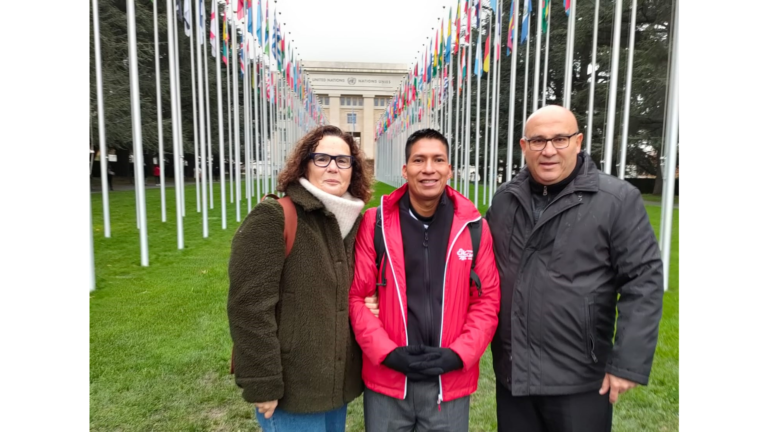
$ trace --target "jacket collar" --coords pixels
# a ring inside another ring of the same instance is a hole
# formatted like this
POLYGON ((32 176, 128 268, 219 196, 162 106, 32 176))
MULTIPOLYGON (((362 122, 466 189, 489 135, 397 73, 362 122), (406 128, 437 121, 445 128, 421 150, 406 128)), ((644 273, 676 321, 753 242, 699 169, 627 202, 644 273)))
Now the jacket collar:
POLYGON ((289 184, 286 188, 286 195, 288 195, 295 204, 300 206, 307 212, 323 209, 324 207, 321 201, 304 188, 299 182, 289 184))
MULTIPOLYGON (((582 151, 579 156, 585 158, 580 171, 576 176, 570 185, 566 186, 563 193, 576 192, 597 192, 599 187, 599 170, 588 153, 582 151)), ((515 178, 511 180, 503 190, 505 192, 511 192, 516 191, 528 196, 530 195, 530 188, 531 174, 527 165, 515 178)))

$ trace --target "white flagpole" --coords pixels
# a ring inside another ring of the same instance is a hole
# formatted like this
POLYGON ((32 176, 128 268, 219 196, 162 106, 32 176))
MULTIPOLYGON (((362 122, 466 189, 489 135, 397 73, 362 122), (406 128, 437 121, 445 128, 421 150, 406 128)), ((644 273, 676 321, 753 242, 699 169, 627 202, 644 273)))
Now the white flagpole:
POLYGON ((91 293, 96 291, 96 267, 93 249, 93 203, 91 197, 91 177, 89 174, 88 179, 88 292, 91 293))
POLYGON ((260 80, 261 90, 261 95, 259 99, 261 108, 260 112, 261 116, 260 122, 261 126, 262 156, 263 183, 262 194, 259 198, 270 191, 268 182, 270 177, 269 174, 270 170, 268 162, 268 151, 267 139, 269 135, 267 129, 266 81, 266 75, 268 71, 266 64, 265 58, 260 58, 261 68, 260 80))
POLYGON ((141 265, 145 267, 149 265, 147 227, 145 200, 145 193, 143 161, 143 151, 138 76, 136 38, 135 9, 134 0, 128 0, 126 4, 128 27, 129 69, 131 106, 134 153, 134 166, 139 167, 140 173, 136 178, 136 192, 139 200, 140 244, 141 265))
MULTIPOLYGON (((447 118, 447 125, 446 132, 448 140, 451 146, 455 147, 454 136, 452 133, 453 127, 453 104, 452 104, 454 92, 453 85, 453 71, 452 64, 447 64, 449 75, 447 97, 448 101, 447 118)), ((456 63, 457 56, 453 56, 451 52, 450 54, 453 62, 456 63)), ((455 159, 450 163, 455 164, 455 159)), ((409 104, 409 111, 411 108, 409 104)), ((450 22, 449 25, 453 25, 450 22)), ((449 158, 451 156, 449 153, 449 158)))
MULTIPOLYGON (((228 49, 226 60, 226 72, 225 79, 227 83, 227 107, 228 129, 228 154, 230 203, 234 203, 234 179, 232 139, 232 117, 231 112, 232 108, 231 99, 230 64, 233 59, 228 49)), ((226 5, 226 11, 224 17, 224 24, 228 26, 229 24, 228 20, 230 12, 229 9, 230 5, 226 5)), ((228 31, 228 37, 231 32, 228 31)), ((224 41, 225 45, 228 41, 224 41)))
POLYGON ((516 71, 519 21, 518 20, 518 12, 519 0, 513 0, 514 2, 512 14, 514 14, 513 40, 511 53, 510 72, 511 77, 509 101, 508 133, 507 146, 507 164, 506 181, 510 181, 512 177, 513 165, 513 158, 514 148, 516 144, 514 138, 514 120, 515 104, 516 82, 516 71))
POLYGON ((190 34, 189 38, 190 46, 190 54, 192 85, 192 97, 193 101, 192 105, 193 111, 193 126, 194 148, 194 156, 195 160, 193 173, 195 178, 196 202, 196 209, 198 213, 201 212, 200 195, 200 158, 202 157, 200 154, 201 141, 198 135, 198 124, 197 105, 198 101, 197 94, 197 81, 195 65, 195 40, 194 42, 196 30, 193 30, 190 34))
POLYGON ((213 182, 213 169, 212 146, 212 140, 210 122, 210 113, 209 80, 206 36, 206 11, 204 5, 203 0, 199 0, 200 4, 201 13, 200 17, 203 36, 200 41, 203 46, 203 60, 205 83, 205 109, 207 132, 207 155, 206 159, 208 172, 209 200, 210 209, 214 209, 213 182))
POLYGON ((566 63, 564 89, 564 107, 570 110, 572 88, 573 66, 573 58, 575 34, 576 18, 576 0, 572 0, 569 15, 569 20, 567 38, 566 63))
MULTIPOLYGON (((253 158, 256 162, 256 178, 255 182, 256 192, 256 197, 258 200, 262 196, 261 191, 261 179, 260 168, 262 168, 262 164, 259 151, 261 147, 260 145, 259 124, 259 108, 258 85, 252 85, 253 115, 254 147, 254 153, 253 158)), ((259 83, 258 82, 260 67, 258 67, 258 57, 255 57, 253 66, 252 77, 253 82, 259 83)), ((254 49, 258 46, 254 43, 254 49)))
POLYGON ((588 116, 588 123, 586 147, 586 152, 591 155, 592 136, 594 109, 594 94, 596 82, 598 77, 596 69, 597 67, 597 43, 600 0, 595 0, 594 11, 593 37, 592 46, 592 56, 591 71, 588 116))
POLYGON ((501 55, 501 42, 500 38, 501 30, 499 27, 501 23, 501 12, 503 9, 504 0, 499 0, 498 11, 498 16, 496 17, 494 37, 494 58, 493 62, 494 71, 492 109, 493 109, 491 135, 491 162, 492 169, 491 178, 489 181, 490 188, 489 195, 491 198, 495 192, 497 187, 498 165, 498 149, 499 133, 497 123, 499 123, 500 97, 500 87, 499 83, 500 77, 501 55))
POLYGON ((540 71, 541 50, 542 18, 543 9, 542 8, 542 4, 543 0, 536 0, 538 4, 538 12, 536 16, 536 21, 537 25, 536 36, 535 61, 534 67, 533 86, 532 99, 531 112, 535 111, 538 107, 538 95, 540 71))
MULTIPOLYGON (((531 18, 529 15, 529 22, 526 40, 525 68, 524 94, 523 101, 522 122, 522 126, 521 136, 524 136, 525 132, 525 125, 527 117, 528 86, 528 79, 529 71, 528 62, 529 58, 530 38, 530 22, 531 18)), ((525 164, 525 160, 523 152, 521 150, 521 156, 520 167, 521 171, 525 164)))
POLYGON ((632 0, 631 21, 629 31, 630 36, 629 41, 628 63, 623 116, 623 128, 619 164, 618 177, 623 180, 626 174, 626 159, 628 135, 629 117, 631 106, 630 102, 631 100, 632 75, 635 37, 636 27, 636 20, 637 0, 632 0))
POLYGON ((603 160, 604 160, 604 172, 611 175, 612 169, 613 159, 612 155, 613 151, 613 139, 617 94, 618 74, 620 51, 621 21, 622 11, 622 0, 616 0, 616 4, 615 8, 611 66, 610 78, 609 101, 607 123, 603 160))
MULTIPOLYGON (((182 117, 181 100, 180 55, 180 46, 178 34, 178 23, 176 19, 172 21, 174 29, 173 35, 175 47, 174 53, 176 96, 174 102, 176 107, 177 115, 178 138, 176 143, 179 153, 175 163, 177 164, 179 175, 177 179, 179 194, 179 198, 176 205, 180 208, 182 218, 186 216, 185 171, 185 161, 183 125, 182 117)), ((183 231, 180 231, 182 238, 180 249, 183 248, 183 231)), ((178 10, 182 10, 181 3, 178 10)))
POLYGON ((155 55, 156 87, 157 107, 158 139, 158 161, 160 172, 161 211, 161 222, 167 222, 166 202, 165 181, 164 151, 163 140, 162 100, 161 83, 158 31, 158 22, 157 3, 153 0, 153 13, 154 33, 155 55))
MULTIPOLYGON (((202 173, 201 196, 202 200, 201 207, 202 211, 203 233, 203 238, 208 238, 208 212, 207 173, 205 165, 207 159, 206 144, 206 133, 204 117, 205 110, 205 106, 203 84, 204 80, 202 76, 203 72, 201 54, 199 46, 195 51, 196 55, 197 71, 199 78, 197 81, 199 110, 200 115, 199 128, 199 138, 202 173)), ((192 33, 199 31, 200 10, 199 1, 195 1, 195 16, 192 33)), ((200 38, 198 32, 198 40, 200 38)))
POLYGON ((548 63, 550 39, 551 21, 551 2, 550 5, 550 11, 546 18, 547 23, 547 27, 545 48, 544 65, 542 87, 542 94, 541 107, 546 106, 547 93, 548 87, 548 63))
MULTIPOLYGON (((486 104, 485 108, 486 114, 486 126, 484 136, 484 158, 483 183, 484 187, 483 196, 483 204, 487 204, 489 186, 488 182, 489 174, 492 169, 491 162, 492 158, 489 157, 488 137, 489 133, 489 126, 492 121, 492 110, 490 103, 492 92, 491 77, 495 77, 495 61, 492 67, 489 71, 489 75, 487 80, 486 93, 486 104)), ((488 34, 492 33, 492 23, 490 19, 488 21, 488 34)), ((491 126, 491 135, 493 134, 491 126)))
POLYGON ((225 165, 224 164, 224 139, 222 102, 221 87, 221 53, 220 44, 221 36, 219 33, 219 12, 215 2, 214 8, 211 12, 214 18, 213 28, 215 29, 215 47, 211 49, 215 51, 215 67, 216 73, 217 95, 218 130, 219 140, 219 159, 221 207, 222 229, 227 229, 226 204, 225 165))
POLYGON ((176 20, 174 16, 174 4, 173 0, 166 0, 167 24, 169 54, 168 58, 170 71, 169 75, 170 79, 171 106, 173 144, 174 171, 177 229, 177 249, 184 249, 183 224, 183 213, 182 208, 183 204, 180 184, 183 184, 183 176, 180 183, 180 160, 179 156, 180 146, 180 111, 177 103, 179 90, 177 70, 178 66, 177 59, 177 54, 178 46, 176 42, 176 20))
MULTIPOLYGON (((468 63, 472 57, 472 46, 471 23, 470 19, 470 25, 467 31, 468 31, 469 44, 467 48, 468 52, 467 61, 467 76, 466 117, 465 140, 465 155, 464 159, 465 163, 464 168, 465 168, 464 175, 464 196, 468 196, 469 192, 469 153, 471 110, 471 83, 470 74, 471 76, 470 68, 468 63)), ((471 8, 468 8, 468 14, 471 14, 471 8)))
MULTIPOLYGON (((475 155, 474 165, 475 169, 474 182, 474 197, 473 201, 476 208, 478 204, 478 175, 480 171, 479 166, 480 140, 480 129, 481 115, 480 111, 481 81, 484 63, 484 59, 482 55, 478 56, 481 60, 478 64, 478 70, 476 74, 477 78, 476 105, 475 128, 475 145, 474 149, 475 155)), ((478 54, 482 53, 482 41, 481 26, 478 26, 478 54)), ((467 170, 467 177, 469 177, 469 170, 467 170)))
POLYGON ((668 125, 664 139, 666 144, 664 190, 662 208, 662 225, 661 248, 664 273, 664 291, 668 289, 669 283, 672 228, 673 224, 674 202, 675 178, 677 161, 679 115, 679 96, 678 91, 679 72, 678 68, 679 56, 679 3, 675 1, 672 41, 672 50, 669 88, 667 104, 668 105, 666 121, 668 125))
POLYGON ((98 9, 98 0, 92 0, 95 61, 95 68, 97 95, 100 163, 102 193, 104 224, 104 235, 107 239, 111 237, 111 229, 109 203, 108 158, 106 143, 104 123, 103 90, 101 64, 100 31, 98 9))
POLYGON ((461 26, 459 26, 459 32, 455 60, 457 70, 456 83, 457 92, 456 90, 456 104, 455 117, 456 117, 454 138, 452 143, 454 148, 453 171, 454 169, 453 188, 458 191, 459 154, 458 151, 461 140, 460 129, 461 120, 462 120, 460 113, 461 103, 461 81, 463 76, 461 66, 463 55, 463 51, 461 48, 461 37, 460 30, 461 26))
MULTIPOLYGON (((239 104, 239 93, 238 80, 239 64, 233 65, 232 70, 234 105, 235 155, 235 167, 234 171, 236 196, 235 200, 236 210, 236 221, 241 222, 241 211, 240 207, 241 197, 240 151, 240 127, 239 104)), ((232 50, 232 55, 233 61, 239 62, 239 56, 237 38, 237 26, 233 25, 232 50)))
POLYGON ((248 89, 248 84, 250 73, 250 67, 247 49, 249 45, 247 30, 243 25, 243 40, 245 44, 243 50, 244 73, 242 85, 243 96, 244 142, 243 150, 245 162, 245 191, 247 207, 246 212, 249 213, 252 208, 252 198, 251 187, 252 167, 250 150, 251 148, 251 109, 250 93, 248 89))

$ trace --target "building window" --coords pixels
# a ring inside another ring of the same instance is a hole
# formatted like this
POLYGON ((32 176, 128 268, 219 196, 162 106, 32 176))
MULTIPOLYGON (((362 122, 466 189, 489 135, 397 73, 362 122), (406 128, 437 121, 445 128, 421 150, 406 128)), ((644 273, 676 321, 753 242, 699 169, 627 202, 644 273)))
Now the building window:
POLYGON ((354 113, 347 113, 347 123, 350 124, 355 124, 357 123, 356 119, 357 119, 356 115, 358 114, 354 113))
POLYGON ((341 106, 362 106, 363 104, 363 98, 361 97, 349 96, 343 96, 340 98, 341 102, 341 106))
POLYGON ((385 97, 378 97, 374 99, 374 106, 377 107, 386 107, 389 101, 389 98, 385 97))
POLYGON ((318 95, 318 100, 322 106, 328 106, 330 105, 329 96, 325 95, 318 95))

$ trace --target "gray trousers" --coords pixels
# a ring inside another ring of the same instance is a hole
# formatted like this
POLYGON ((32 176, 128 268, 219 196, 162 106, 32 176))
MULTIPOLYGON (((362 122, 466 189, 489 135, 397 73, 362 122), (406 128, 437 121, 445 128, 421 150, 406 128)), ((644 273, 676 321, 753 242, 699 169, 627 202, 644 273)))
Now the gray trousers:
POLYGON ((470 398, 468 396, 440 404, 439 411, 437 402, 439 387, 436 381, 413 382, 409 380, 407 384, 406 398, 402 400, 383 395, 366 388, 364 392, 364 406, 365 426, 366 432, 392 432, 431 431, 462 432, 468 431, 470 398))

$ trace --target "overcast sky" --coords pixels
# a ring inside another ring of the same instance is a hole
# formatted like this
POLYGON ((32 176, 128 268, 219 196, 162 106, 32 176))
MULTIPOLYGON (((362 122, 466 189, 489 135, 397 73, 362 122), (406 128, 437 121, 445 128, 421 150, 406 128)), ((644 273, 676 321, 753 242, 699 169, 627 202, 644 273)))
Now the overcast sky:
POLYGON ((439 30, 440 18, 447 22, 450 7, 455 18, 457 0, 279 0, 262 0, 262 5, 269 1, 270 27, 272 32, 274 11, 280 12, 278 17, 284 37, 297 49, 300 59, 315 61, 346 61, 400 63, 412 65, 419 54, 423 53, 428 36, 434 38, 435 28, 439 30))

